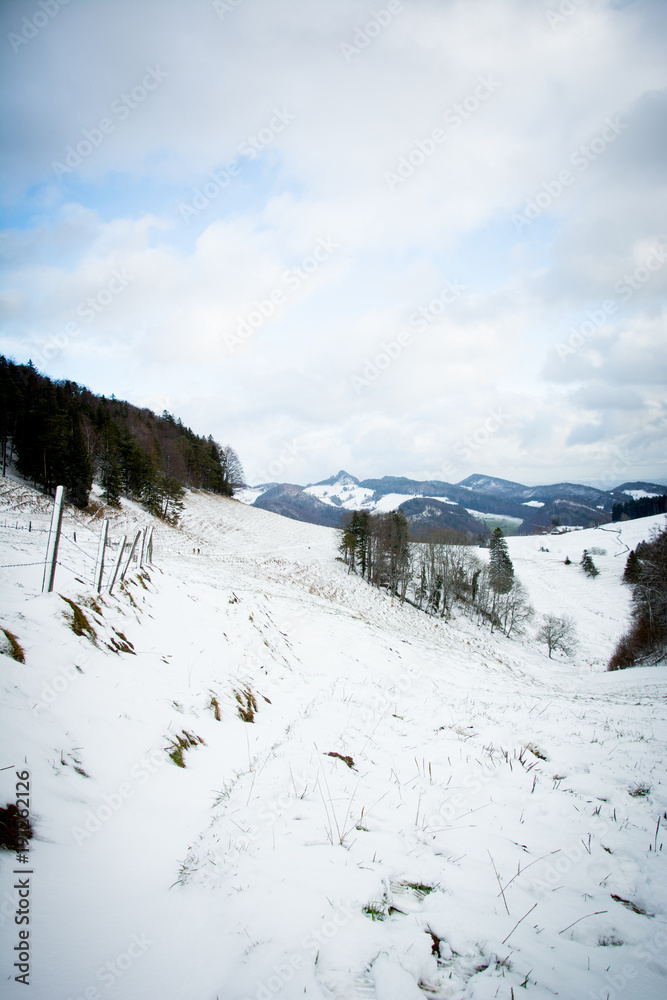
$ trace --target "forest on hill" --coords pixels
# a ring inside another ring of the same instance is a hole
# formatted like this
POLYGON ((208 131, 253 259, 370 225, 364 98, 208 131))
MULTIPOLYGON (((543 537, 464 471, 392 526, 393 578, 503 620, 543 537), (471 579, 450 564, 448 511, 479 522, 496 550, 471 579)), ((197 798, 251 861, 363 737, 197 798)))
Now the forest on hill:
POLYGON ((47 494, 53 494, 58 484, 66 487, 68 501, 83 509, 87 504, 94 479, 103 487, 102 500, 111 505, 118 505, 121 495, 143 503, 152 513, 171 521, 177 520, 185 486, 230 496, 243 480, 243 470, 233 447, 222 447, 212 438, 198 435, 166 411, 161 416, 121 400, 99 396, 71 380, 53 380, 39 372, 31 362, 24 366, 0 355, 0 445, 3 477, 11 466, 47 494))
POLYGON ((612 511, 612 522, 650 516, 667 512, 667 494, 657 496, 653 495, 628 500, 622 503, 614 503, 612 511))

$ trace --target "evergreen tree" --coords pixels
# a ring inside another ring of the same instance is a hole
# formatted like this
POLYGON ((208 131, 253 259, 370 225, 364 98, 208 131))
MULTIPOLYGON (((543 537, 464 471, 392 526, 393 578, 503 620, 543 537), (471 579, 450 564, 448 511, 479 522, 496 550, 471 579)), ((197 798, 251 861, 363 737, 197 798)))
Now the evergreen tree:
POLYGON ((82 509, 86 507, 93 480, 93 473, 92 464, 89 457, 78 416, 73 414, 70 420, 70 432, 67 436, 68 452, 62 483, 67 486, 67 500, 76 506, 82 509))
POLYGON ((362 578, 368 575, 370 581, 370 553, 371 517, 367 511, 356 511, 348 515, 343 530, 342 545, 347 554, 348 563, 351 571, 355 571, 358 564, 362 578))
POLYGON ((592 578, 594 578, 599 575, 599 571, 595 565, 592 558, 586 549, 584 550, 580 564, 583 571, 592 578))
POLYGON ((120 495, 122 484, 122 478, 120 465, 117 457, 114 452, 108 452, 103 461, 101 469, 100 481, 102 486, 102 499, 105 504, 114 507, 120 507, 120 495))
POLYGON ((623 582, 630 584, 635 584, 639 582, 641 574, 641 563, 636 551, 635 550, 631 550, 628 556, 625 567, 623 577, 623 582))
POLYGON ((162 519, 173 525, 177 524, 184 508, 184 503, 185 489, 179 481, 173 477, 163 477, 162 484, 162 506, 160 515, 162 519))
POLYGON ((490 545, 489 576, 489 582, 492 589, 497 593, 507 593, 512 587, 514 580, 514 568, 509 555, 505 538, 502 529, 499 527, 494 530, 490 545))
POLYGON ((0 445, 3 476, 11 465, 46 493, 53 493, 57 485, 65 485, 67 499, 81 507, 86 505, 94 474, 98 474, 107 503, 118 503, 121 491, 135 500, 145 498, 150 507, 170 518, 175 518, 180 501, 175 488, 155 479, 156 470, 163 470, 165 477, 204 489, 229 495, 243 482, 243 471, 238 457, 232 448, 221 449, 211 437, 201 438, 166 411, 162 417, 119 400, 99 397, 70 380, 54 381, 39 373, 33 364, 19 365, 0 355, 0 445))

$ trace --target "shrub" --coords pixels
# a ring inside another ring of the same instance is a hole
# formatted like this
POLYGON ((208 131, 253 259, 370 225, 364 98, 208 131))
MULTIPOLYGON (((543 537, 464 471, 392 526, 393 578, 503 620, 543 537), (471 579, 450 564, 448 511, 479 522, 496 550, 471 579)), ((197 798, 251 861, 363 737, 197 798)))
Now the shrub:
POLYGON ((10 803, 5 807, 0 807, 0 848, 12 851, 20 851, 26 849, 25 841, 33 837, 33 830, 29 819, 21 816, 16 804, 10 803))

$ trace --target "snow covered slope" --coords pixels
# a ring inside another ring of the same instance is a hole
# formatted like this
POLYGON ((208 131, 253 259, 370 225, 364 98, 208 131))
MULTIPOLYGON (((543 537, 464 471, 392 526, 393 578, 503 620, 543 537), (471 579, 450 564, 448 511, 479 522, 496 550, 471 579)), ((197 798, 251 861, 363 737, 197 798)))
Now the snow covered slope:
MULTIPOLYGON (((113 594, 95 597, 90 588, 97 525, 70 511, 65 517, 62 558, 53 595, 40 595, 41 567, 26 565, 42 558, 50 505, 24 487, 5 488, 0 522, 3 625, 25 649, 25 664, 0 654, 3 713, 2 803, 14 801, 17 771, 29 770, 30 808, 36 832, 25 866, 11 853, 0 854, 3 996, 43 1000, 302 1000, 376 1000, 617 997, 651 1000, 665 995, 667 926, 664 823, 667 668, 604 673, 604 665, 625 623, 629 596, 620 583, 625 551, 665 518, 626 522, 618 528, 508 540, 512 560, 538 611, 568 612, 576 618, 582 644, 573 659, 550 659, 531 637, 512 641, 478 628, 461 614, 447 624, 395 602, 348 573, 336 557, 337 532, 201 493, 189 494, 181 529, 156 524, 154 565, 113 594), (18 880, 30 879, 30 988, 14 982, 18 880), (595 557, 601 576, 590 581, 575 564, 585 546, 608 549, 595 557), (74 603, 89 624, 77 636, 74 603)), ((113 538, 146 524, 146 513, 127 503, 110 525, 113 538)))

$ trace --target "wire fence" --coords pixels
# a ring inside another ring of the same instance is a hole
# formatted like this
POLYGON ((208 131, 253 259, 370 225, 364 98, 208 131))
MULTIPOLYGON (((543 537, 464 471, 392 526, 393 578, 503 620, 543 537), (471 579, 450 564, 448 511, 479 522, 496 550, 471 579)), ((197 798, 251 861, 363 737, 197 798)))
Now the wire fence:
POLYGON ((4 517, 0 523, 0 537, 7 539, 15 532, 23 534, 15 536, 23 552, 14 554, 14 558, 0 564, 0 572, 42 566, 43 576, 41 581, 42 591, 53 589, 56 571, 61 568, 79 582, 98 591, 111 589, 125 578, 127 572, 152 562, 153 541, 151 528, 136 530, 133 536, 111 537, 108 532, 109 521, 98 522, 95 529, 68 510, 66 526, 62 524, 62 520, 56 499, 51 527, 47 528, 34 523, 33 518, 4 517), (37 547, 44 555, 39 559, 30 558, 37 547))

